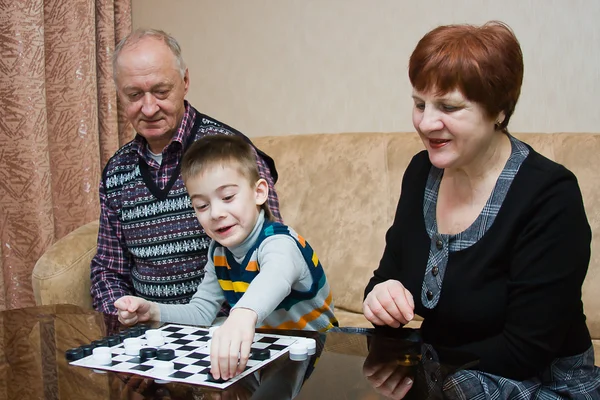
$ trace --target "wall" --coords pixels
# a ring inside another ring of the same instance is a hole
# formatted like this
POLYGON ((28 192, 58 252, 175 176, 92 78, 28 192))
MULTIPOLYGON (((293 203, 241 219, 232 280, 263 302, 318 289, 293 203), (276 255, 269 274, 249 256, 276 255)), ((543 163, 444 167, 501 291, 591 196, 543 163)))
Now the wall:
POLYGON ((503 20, 512 27, 521 43, 525 61, 525 75, 522 95, 510 127, 513 132, 599 132, 600 121, 597 98, 600 88, 600 0, 508 0, 498 1, 440 0, 418 1, 396 0, 261 0, 235 1, 195 0, 133 0, 133 26, 161 28, 174 35, 181 43, 191 73, 191 89, 188 98, 195 107, 253 136, 305 133, 413 131, 411 119, 411 89, 406 72, 408 59, 416 43, 427 31, 440 24, 467 22, 477 24, 493 19, 503 20))

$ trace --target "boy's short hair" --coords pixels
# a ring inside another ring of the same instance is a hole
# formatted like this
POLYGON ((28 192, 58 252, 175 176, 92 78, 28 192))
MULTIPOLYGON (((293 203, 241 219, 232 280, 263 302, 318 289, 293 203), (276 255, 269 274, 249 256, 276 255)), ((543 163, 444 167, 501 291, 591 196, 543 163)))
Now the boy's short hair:
MULTIPOLYGON (((253 185, 261 178, 258 169, 255 149, 244 138, 234 135, 207 135, 194 142, 185 153, 181 162, 181 176, 185 183, 189 180, 202 174, 209 169, 216 166, 225 166, 236 168, 239 173, 248 180, 249 184, 253 185)), ((265 212, 265 218, 273 221, 273 217, 268 207, 268 202, 266 201, 261 207, 265 212)))

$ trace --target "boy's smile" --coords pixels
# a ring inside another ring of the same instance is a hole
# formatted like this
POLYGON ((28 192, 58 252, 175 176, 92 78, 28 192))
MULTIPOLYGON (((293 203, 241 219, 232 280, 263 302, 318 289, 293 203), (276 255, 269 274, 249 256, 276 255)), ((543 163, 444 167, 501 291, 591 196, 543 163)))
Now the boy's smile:
POLYGON ((206 234, 221 245, 229 248, 237 246, 247 238, 255 226, 261 206, 267 199, 268 187, 266 182, 262 178, 255 183, 249 182, 248 178, 241 174, 236 166, 213 165, 209 167, 199 175, 187 179, 186 186, 196 215, 206 234))

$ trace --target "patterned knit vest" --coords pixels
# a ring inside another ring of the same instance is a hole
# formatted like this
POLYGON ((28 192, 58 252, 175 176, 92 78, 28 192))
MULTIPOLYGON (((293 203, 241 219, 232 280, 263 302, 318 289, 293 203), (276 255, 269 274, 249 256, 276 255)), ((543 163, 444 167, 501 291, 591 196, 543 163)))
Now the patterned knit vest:
MULTIPOLYGON (((131 278, 135 295, 161 303, 188 303, 203 278, 210 240, 197 220, 186 189, 180 175, 180 169, 178 165, 164 189, 158 188, 151 175, 147 164, 131 147, 131 143, 122 147, 115 155, 105 170, 103 177, 108 203, 119 204, 121 208, 115 208, 120 220, 125 244, 125 253, 132 262, 131 278)), ((243 134, 232 128, 194 110, 195 114, 194 124, 184 146, 184 150, 194 141, 206 135, 219 134, 239 135, 250 141, 243 134)), ((270 166, 275 180, 276 172, 272 159, 257 149, 270 166)))
POLYGON ((260 271, 260 266, 258 262, 258 250, 262 242, 268 237, 275 235, 286 235, 292 237, 295 241, 304 258, 312 278, 311 287, 305 291, 300 291, 292 289, 290 293, 263 322, 262 328, 326 331, 338 324, 333 312, 333 304, 331 291, 321 264, 316 254, 305 239, 288 226, 275 222, 265 221, 257 241, 247 253, 241 264, 236 261, 232 253, 226 248, 215 243, 214 251, 212 255, 216 274, 226 299, 232 307, 239 301, 252 281, 260 271))

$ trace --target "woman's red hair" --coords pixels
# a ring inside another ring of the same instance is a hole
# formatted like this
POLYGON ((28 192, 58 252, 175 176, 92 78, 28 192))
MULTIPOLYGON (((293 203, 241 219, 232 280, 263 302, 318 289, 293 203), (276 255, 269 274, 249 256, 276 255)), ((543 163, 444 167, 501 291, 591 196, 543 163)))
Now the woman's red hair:
POLYGON ((423 92, 434 90, 438 94, 444 94, 457 89, 469 100, 480 104, 491 118, 495 118, 503 110, 506 116, 497 129, 505 131, 520 94, 524 70, 522 54, 519 43, 511 29, 502 22, 492 21, 481 26, 465 25, 450 25, 437 27, 425 35, 418 43, 410 58, 409 65, 409 76, 411 83, 416 90, 423 92))

